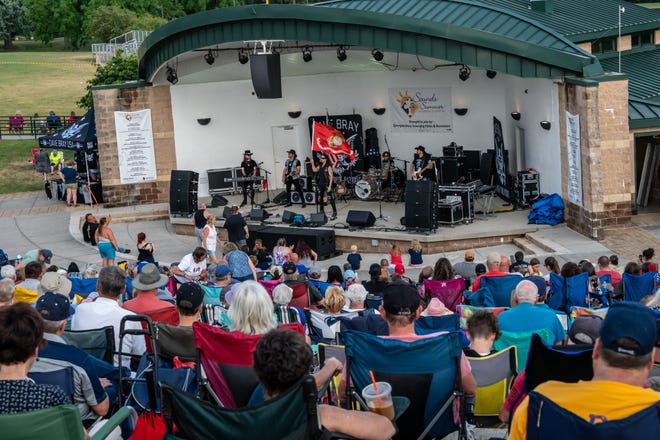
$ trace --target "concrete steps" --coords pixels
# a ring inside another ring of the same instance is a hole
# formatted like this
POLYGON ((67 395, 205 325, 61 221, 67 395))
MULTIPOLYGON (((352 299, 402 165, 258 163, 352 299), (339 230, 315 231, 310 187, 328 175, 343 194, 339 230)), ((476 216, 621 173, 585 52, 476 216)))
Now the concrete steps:
POLYGON ((526 233, 524 237, 514 239, 513 242, 519 247, 528 255, 543 255, 554 254, 552 255, 570 253, 571 251, 555 242, 546 239, 535 233, 526 233))

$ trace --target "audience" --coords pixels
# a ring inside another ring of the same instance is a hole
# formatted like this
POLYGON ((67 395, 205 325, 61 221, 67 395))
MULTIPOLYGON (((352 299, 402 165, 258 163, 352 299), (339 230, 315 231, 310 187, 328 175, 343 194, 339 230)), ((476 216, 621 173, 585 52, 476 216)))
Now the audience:
POLYGON ((295 322, 303 322, 303 312, 295 307, 290 307, 289 304, 292 298, 293 289, 283 283, 279 283, 273 290, 272 294, 276 318, 278 324, 285 324, 295 322))
POLYGON ((466 280, 466 287, 469 288, 476 278, 476 273, 475 271, 477 263, 474 262, 475 254, 473 250, 467 250, 464 255, 464 261, 458 262, 453 265, 453 272, 459 275, 466 280))
POLYGON ((365 309, 365 300, 368 293, 365 287, 359 283, 355 283, 357 284, 352 284, 346 289, 345 294, 346 299, 348 300, 346 305, 344 306, 344 310, 349 311, 361 311, 365 309))
POLYGON ((364 281, 363 284, 368 293, 374 295, 381 295, 388 283, 387 280, 383 280, 382 275, 382 265, 375 263, 370 266, 369 271, 369 275, 370 279, 368 281, 364 281))
POLYGON ((597 276, 600 277, 604 275, 611 275, 611 283, 614 288, 621 280, 622 275, 618 271, 614 270, 610 267, 610 259, 606 256, 600 256, 598 260, 598 269, 597 276))
POLYGON ((484 357, 496 352, 492 347, 494 342, 500 335, 500 330, 498 321, 494 314, 484 310, 479 310, 467 319, 467 336, 470 342, 469 346, 463 349, 466 356, 473 357, 484 357))
POLYGON ((190 282, 181 284, 176 293, 176 307, 179 313, 179 327, 192 327, 192 324, 200 320, 203 304, 204 296, 204 292, 199 284, 190 282))
POLYGON ((230 330, 237 331, 249 335, 264 334, 277 327, 277 323, 274 317, 274 308, 273 303, 264 287, 255 281, 245 281, 238 285, 234 290, 228 312, 228 316, 231 321, 230 330))
POLYGON ((224 255, 224 259, 232 274, 232 278, 238 281, 252 280, 256 281, 258 279, 255 266, 254 265, 246 253, 238 249, 235 243, 227 242, 224 246, 223 251, 224 255))
POLYGON ((152 263, 147 263, 142 268, 137 277, 133 279, 132 283, 137 295, 132 299, 124 302, 122 307, 138 314, 175 307, 172 302, 165 301, 157 298, 157 293, 160 287, 164 286, 167 282, 169 278, 161 274, 157 266, 152 263))
POLYGON ((15 288, 14 282, 10 279, 2 279, 0 282, 0 308, 1 308, 13 305, 15 288))
POLYGON ((500 254, 494 252, 489 254, 488 255, 486 261, 487 272, 484 274, 477 276, 477 277, 471 287, 471 291, 474 292, 480 288, 480 282, 483 277, 494 277, 505 276, 512 275, 508 272, 505 271, 508 270, 508 264, 506 269, 502 270, 501 267, 502 259, 507 257, 501 257, 500 254))
POLYGON ((177 265, 172 267, 172 273, 179 283, 185 283, 189 281, 196 281, 205 280, 207 271, 206 250, 202 247, 196 247, 192 253, 185 255, 177 265))

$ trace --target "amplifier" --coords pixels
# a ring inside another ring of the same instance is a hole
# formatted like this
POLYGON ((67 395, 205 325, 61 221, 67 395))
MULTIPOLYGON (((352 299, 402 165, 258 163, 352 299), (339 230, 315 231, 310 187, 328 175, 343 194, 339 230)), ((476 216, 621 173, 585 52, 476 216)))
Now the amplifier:
POLYGON ((447 146, 443 146, 443 153, 442 155, 446 157, 461 157, 464 155, 463 152, 463 146, 460 146, 453 144, 447 146))
MULTIPOLYGON (((316 204, 316 193, 314 192, 308 192, 304 191, 303 194, 305 201, 306 204, 316 204)), ((291 200, 290 200, 292 204, 301 204, 302 202, 298 193, 297 192, 292 190, 291 195, 291 200)))
POLYGON ((539 173, 533 172, 522 171, 517 173, 515 184, 515 197, 517 205, 523 207, 529 206, 531 201, 537 199, 540 195, 540 182, 539 173))
POLYGON ((439 180, 441 185, 452 185, 462 179, 465 179, 466 175, 464 164, 464 159, 462 156, 456 157, 447 157, 445 156, 440 158, 436 159, 436 165, 440 173, 439 180))
POLYGON ((438 200, 448 199, 451 200, 458 200, 462 202, 462 218, 467 222, 471 222, 474 220, 475 204, 474 202, 475 198, 475 190, 476 186, 473 184, 469 184, 465 185, 438 186, 438 200))
POLYGON ((463 205, 462 200, 443 199, 438 201, 436 218, 437 218, 438 223, 452 225, 463 221, 463 205))

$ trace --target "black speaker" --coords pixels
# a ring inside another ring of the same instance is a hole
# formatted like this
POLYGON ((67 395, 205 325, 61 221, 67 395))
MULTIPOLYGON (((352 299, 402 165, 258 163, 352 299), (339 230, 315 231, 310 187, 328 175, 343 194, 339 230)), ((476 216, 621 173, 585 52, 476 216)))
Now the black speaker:
MULTIPOLYGON (((306 204, 315 204, 316 202, 316 194, 313 192, 303 192, 303 196, 306 204)), ((301 204, 302 202, 298 193, 294 191, 292 191, 290 200, 292 204, 301 204)))
POLYGON ((225 206, 223 212, 222 216, 226 219, 230 216, 231 216, 231 208, 229 206, 225 206))
POLYGON ((250 219, 256 221, 264 221, 270 214, 266 211, 263 209, 252 209, 250 213, 250 219))
POLYGON ((289 223, 289 224, 293 222, 293 219, 296 214, 295 212, 284 210, 282 214, 282 221, 285 223, 289 223))
POLYGON ((271 54, 254 54, 250 55, 250 67, 253 86, 257 97, 261 99, 273 99, 282 97, 281 82, 280 54, 276 53, 271 54))
POLYGON ((195 171, 181 170, 171 170, 170 193, 170 214, 175 215, 190 216, 197 208, 197 194, 199 175, 195 171))
POLYGON ((437 164, 440 171, 440 183, 443 185, 451 185, 457 182, 461 179, 465 179, 466 175, 464 167, 464 159, 461 155, 456 157, 443 157, 437 160, 437 164))
POLYGON ((437 225, 435 200, 437 200, 435 188, 435 183, 430 181, 409 181, 406 186, 405 201, 405 220, 407 229, 437 229, 437 225))
POLYGON ((227 205, 228 201, 225 197, 216 194, 212 196, 211 206, 214 207, 224 206, 227 205))
POLYGON ((349 225, 354 226, 366 227, 373 226, 375 222, 375 217, 372 212, 366 211, 350 210, 347 215, 346 221, 349 225))
POLYGON ((310 216, 309 224, 317 226, 323 225, 327 223, 327 218, 325 214, 326 213, 319 212, 321 213, 315 213, 310 216))
POLYGON ((296 243, 302 239, 313 249, 317 252, 319 261, 336 256, 335 233, 333 230, 323 229, 313 229, 301 227, 294 228, 294 227, 283 226, 281 227, 268 227, 262 228, 254 227, 250 227, 250 235, 249 244, 252 246, 255 239, 261 239, 266 247, 271 248, 275 246, 278 239, 284 237, 288 243, 296 243))
POLYGON ((287 202, 287 196, 285 191, 282 191, 273 198, 273 203, 278 204, 282 204, 287 202))

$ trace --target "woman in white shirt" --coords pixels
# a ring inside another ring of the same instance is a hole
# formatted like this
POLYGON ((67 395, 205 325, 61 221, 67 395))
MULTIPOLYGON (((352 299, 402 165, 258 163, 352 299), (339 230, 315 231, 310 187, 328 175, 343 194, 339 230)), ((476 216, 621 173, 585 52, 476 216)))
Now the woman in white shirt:
POLYGON ((207 256, 209 263, 214 264, 217 262, 216 252, 217 244, 220 242, 217 235, 217 231, 215 225, 215 221, 216 219, 214 215, 209 215, 207 219, 207 223, 204 228, 202 234, 202 244, 207 253, 207 256))

